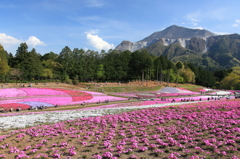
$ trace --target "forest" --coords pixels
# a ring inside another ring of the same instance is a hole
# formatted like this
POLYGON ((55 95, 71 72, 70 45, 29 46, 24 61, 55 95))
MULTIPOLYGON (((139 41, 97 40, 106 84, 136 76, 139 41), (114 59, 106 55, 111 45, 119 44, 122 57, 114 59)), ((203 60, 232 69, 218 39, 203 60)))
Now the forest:
POLYGON ((29 51, 26 43, 21 43, 17 49, 15 55, 4 50, 3 46, 0 44, 0 81, 8 83, 11 82, 33 82, 56 81, 76 84, 79 82, 89 82, 93 81, 98 82, 103 82, 107 81, 112 82, 127 82, 137 80, 152 80, 176 83, 191 83, 208 87, 212 87, 226 89, 240 89, 239 81, 240 79, 240 69, 238 67, 226 70, 220 70, 213 72, 205 70, 190 63, 178 61, 175 63, 169 60, 167 56, 157 56, 149 54, 147 50, 144 49, 133 52, 127 51, 110 50, 107 52, 103 50, 99 52, 91 50, 86 50, 75 48, 72 50, 66 45, 59 54, 52 52, 47 53, 43 55, 39 54, 34 48, 29 51))

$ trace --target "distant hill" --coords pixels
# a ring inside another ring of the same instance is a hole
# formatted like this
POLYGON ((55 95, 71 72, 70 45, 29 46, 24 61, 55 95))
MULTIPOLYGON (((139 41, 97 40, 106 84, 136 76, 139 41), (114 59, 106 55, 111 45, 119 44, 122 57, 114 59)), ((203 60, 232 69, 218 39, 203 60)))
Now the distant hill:
POLYGON ((240 66, 240 34, 221 35, 217 35, 209 31, 205 30, 184 28, 179 26, 174 25, 169 27, 162 31, 156 32, 145 38, 137 42, 124 41, 116 47, 116 51, 117 50, 123 51, 128 50, 132 52, 142 49, 147 49, 149 53, 158 56, 163 55, 167 55, 170 60, 174 61, 183 61, 190 62, 198 66, 201 66, 210 69, 222 69, 240 66))

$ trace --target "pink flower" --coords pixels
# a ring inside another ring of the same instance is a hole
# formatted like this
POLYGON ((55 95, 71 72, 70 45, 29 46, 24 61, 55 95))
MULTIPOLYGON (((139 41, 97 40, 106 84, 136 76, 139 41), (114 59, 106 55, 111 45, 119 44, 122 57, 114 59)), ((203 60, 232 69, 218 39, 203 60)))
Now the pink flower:
POLYGON ((137 159, 139 158, 135 155, 131 155, 130 158, 133 159, 137 159))
POLYGON ((47 158, 49 156, 45 154, 39 154, 35 157, 38 158, 43 158, 41 157, 47 158))
POLYGON ((5 154, 0 154, 0 158, 1 157, 5 158, 5 154))
POLYGON ((98 155, 94 155, 92 156, 96 159, 102 159, 102 156, 98 155))
POLYGON ((140 146, 139 149, 140 150, 144 152, 144 151, 148 150, 148 148, 144 146, 140 146))
POLYGON ((55 158, 60 158, 62 156, 59 154, 55 153, 51 156, 55 158))
POLYGON ((159 149, 154 150, 155 153, 164 153, 164 151, 159 149))
POLYGON ((29 158, 29 156, 25 154, 19 154, 14 158, 18 159, 23 158, 29 158))
POLYGON ((25 151, 31 148, 31 146, 28 146, 24 148, 25 151))
POLYGON ((110 152, 106 152, 102 155, 105 157, 112 158, 113 156, 114 155, 110 152))
POLYGON ((31 152, 35 153, 35 152, 39 150, 37 149, 32 149, 31 152))
POLYGON ((69 155, 71 156, 76 155, 76 153, 73 149, 69 149, 69 155))

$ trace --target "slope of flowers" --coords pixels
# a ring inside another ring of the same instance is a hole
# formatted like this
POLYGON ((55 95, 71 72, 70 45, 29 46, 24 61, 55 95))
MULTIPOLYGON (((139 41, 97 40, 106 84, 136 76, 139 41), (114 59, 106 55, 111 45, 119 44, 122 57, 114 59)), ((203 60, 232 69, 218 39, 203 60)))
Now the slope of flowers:
POLYGON ((23 97, 27 95, 27 93, 26 92, 21 90, 22 89, 12 88, 8 88, 6 89, 0 89, 0 98, 13 97, 23 97))
POLYGON ((47 107, 51 107, 55 105, 69 105, 80 104, 84 102, 88 103, 99 102, 103 102, 107 100, 111 101, 122 100, 126 100, 126 98, 122 98, 110 96, 107 95, 102 93, 73 90, 69 90, 57 88, 18 88, 20 89, 12 88, 8 88, 4 89, 0 89, 0 107, 2 107, 6 109, 4 110, 8 110, 11 108, 16 109, 19 107, 22 109, 27 109, 31 107, 36 108, 34 107, 42 106, 47 107))
POLYGON ((159 92, 166 93, 186 93, 184 94, 188 93, 193 94, 199 94, 197 92, 193 92, 182 88, 170 87, 164 87, 163 89, 159 90, 159 92))
POLYGON ((72 99, 72 102, 79 101, 89 100, 93 98, 92 94, 81 91, 69 90, 58 88, 47 88, 50 89, 55 90, 66 93, 70 95, 71 95, 72 99))
POLYGON ((21 129, 0 137, 1 144, 0 155, 6 158, 72 158, 115 159, 120 158, 126 159, 133 158, 168 158, 172 159, 183 158, 199 159, 200 158, 226 158, 237 159, 240 154, 240 100, 228 100, 230 101, 206 102, 175 107, 154 108, 138 110, 131 112, 114 115, 91 117, 57 123, 52 125, 37 126, 26 129, 21 129))

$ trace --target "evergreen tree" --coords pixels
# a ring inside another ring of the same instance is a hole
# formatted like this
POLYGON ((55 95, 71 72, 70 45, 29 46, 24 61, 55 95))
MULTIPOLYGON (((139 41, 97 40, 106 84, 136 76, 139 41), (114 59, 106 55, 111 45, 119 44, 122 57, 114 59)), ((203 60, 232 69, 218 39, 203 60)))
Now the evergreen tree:
POLYGON ((62 77, 63 79, 67 79, 65 78, 67 76, 73 79, 75 75, 74 74, 72 70, 74 69, 73 54, 72 50, 67 46, 65 46, 60 53, 58 57, 57 62, 58 62, 63 66, 61 75, 65 77, 62 77))
POLYGON ((29 52, 27 52, 25 58, 21 62, 19 66, 20 69, 24 78, 29 80, 30 81, 34 79, 35 78, 39 79, 42 76, 43 72, 43 67, 39 57, 35 49, 34 48, 29 52))
POLYGON ((20 65, 24 60, 28 58, 28 47, 26 43, 21 43, 16 52, 16 55, 15 55, 17 67, 20 67, 20 65))
POLYGON ((43 61, 46 60, 44 61, 51 59, 49 60, 56 61, 59 55, 54 53, 55 52, 50 52, 45 54, 41 57, 41 61, 43 61))
POLYGON ((10 68, 8 64, 7 56, 6 55, 6 51, 5 53, 4 49, 2 45, 0 45, 0 76, 4 77, 9 72, 10 68))
POLYGON ((176 68, 178 69, 182 69, 184 66, 182 62, 180 61, 179 60, 176 64, 176 68))

